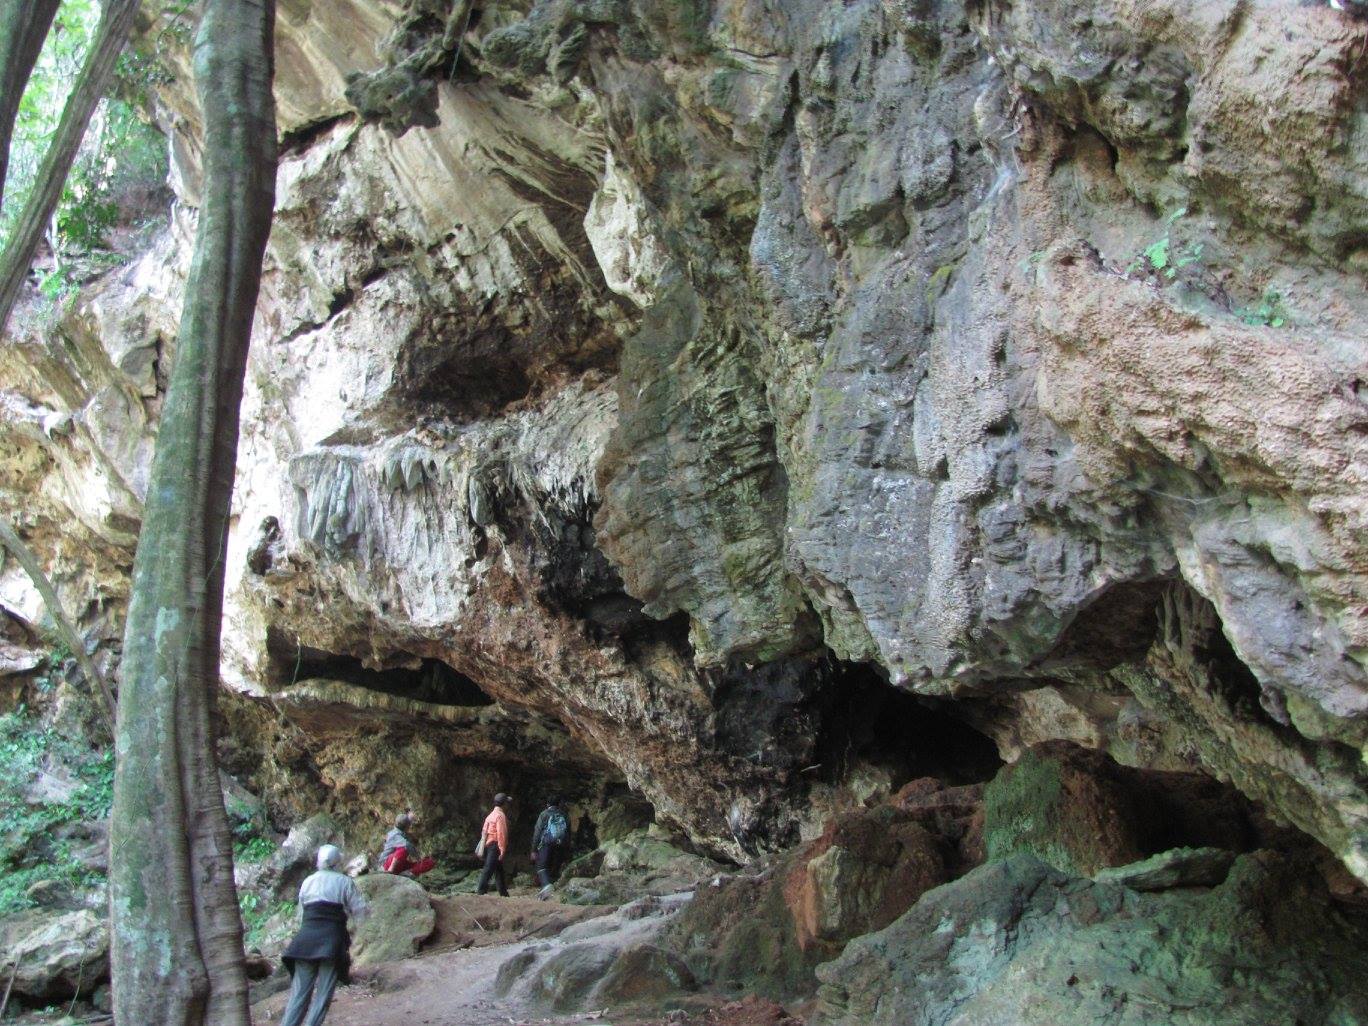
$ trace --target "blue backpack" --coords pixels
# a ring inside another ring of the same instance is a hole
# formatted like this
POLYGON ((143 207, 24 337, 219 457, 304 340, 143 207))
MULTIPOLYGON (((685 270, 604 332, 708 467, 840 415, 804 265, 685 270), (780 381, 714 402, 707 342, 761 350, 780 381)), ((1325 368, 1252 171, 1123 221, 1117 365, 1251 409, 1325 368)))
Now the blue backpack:
POLYGON ((543 844, 560 846, 564 844, 568 837, 568 822, 564 813, 559 810, 553 810, 550 815, 546 824, 543 836, 543 844))

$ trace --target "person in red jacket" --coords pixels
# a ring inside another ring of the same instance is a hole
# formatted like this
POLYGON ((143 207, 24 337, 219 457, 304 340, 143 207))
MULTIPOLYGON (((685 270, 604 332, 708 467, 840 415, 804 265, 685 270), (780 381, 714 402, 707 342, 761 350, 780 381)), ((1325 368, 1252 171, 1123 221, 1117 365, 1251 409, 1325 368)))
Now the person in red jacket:
POLYGON ((508 823, 504 808, 512 803, 510 796, 500 792, 494 799, 494 807, 485 819, 481 834, 484 858, 484 868, 477 887, 477 893, 482 895, 487 892, 491 878, 496 879, 499 895, 509 897, 503 871, 503 860, 508 848, 508 823))
POLYGON ((384 872, 393 874, 408 873, 416 877, 432 869, 436 863, 432 857, 422 857, 407 835, 413 826, 415 818, 411 812, 406 812, 396 817, 395 826, 387 835, 380 857, 381 867, 384 872))

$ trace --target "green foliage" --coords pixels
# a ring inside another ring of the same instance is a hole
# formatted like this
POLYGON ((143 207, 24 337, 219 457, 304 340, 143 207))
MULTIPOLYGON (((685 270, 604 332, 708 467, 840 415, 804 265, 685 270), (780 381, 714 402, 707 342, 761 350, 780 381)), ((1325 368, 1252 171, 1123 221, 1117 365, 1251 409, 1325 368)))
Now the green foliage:
POLYGON ((235 860, 240 863, 256 863, 264 861, 272 856, 276 850, 276 845, 268 838, 261 836, 254 836, 243 840, 239 840, 235 843, 234 854, 235 860))
POLYGON ((1272 288, 1267 288, 1263 294, 1259 303, 1242 309, 1238 314, 1241 320, 1246 324, 1279 328, 1284 326, 1287 322, 1289 315, 1279 292, 1272 288))
MULTIPOLYGON (((109 230, 120 223, 122 213, 164 183, 168 168, 165 141, 142 112, 150 106, 150 87, 167 78, 160 59, 132 53, 120 58, 112 93, 96 110, 65 186, 55 217, 55 242, 61 254, 85 255, 107 248, 109 230)), ((38 171, 98 25, 100 7, 92 0, 67 0, 62 5, 21 101, 11 144, 9 170, 0 211, 0 241, 7 242, 35 182, 38 171)), ((44 279, 44 293, 49 299, 61 298, 70 283, 64 278, 53 281, 44 279)))
POLYGON ((260 895, 249 892, 240 892, 238 896, 239 906, 244 929, 244 938, 247 948, 256 947, 260 944, 265 928, 272 918, 284 912, 288 912, 293 904, 284 900, 269 905, 260 895))
POLYGON ((112 804, 114 767, 113 752, 99 753, 46 727, 22 708, 0 717, 0 916, 31 906, 24 891, 39 880, 55 880, 74 888, 93 886, 100 879, 73 859, 68 844, 50 839, 53 831, 62 824, 106 819, 112 804), (26 791, 47 764, 59 766, 76 779, 76 787, 63 801, 29 801, 26 791))
POLYGON ((1180 207, 1165 218, 1165 234, 1145 248, 1140 255, 1133 260, 1127 269, 1127 274, 1152 273, 1170 281, 1176 278, 1179 271, 1201 259, 1204 248, 1203 244, 1176 244, 1172 238, 1172 227, 1188 213, 1187 207, 1180 207))
POLYGON ((50 638, 51 648, 44 661, 43 672, 35 678, 35 684, 40 692, 47 693, 54 689, 63 678, 65 664, 72 659, 72 653, 68 646, 63 641, 50 638))
MULTIPOLYGON (((1176 231, 1189 209, 1181 206, 1164 219, 1165 233, 1149 245, 1126 268, 1126 276, 1139 276, 1162 285, 1176 282, 1183 270, 1199 263, 1203 259, 1204 245, 1183 240, 1176 231)), ((1227 291, 1229 283, 1207 269, 1196 267, 1196 273, 1184 277, 1180 283, 1193 292, 1204 296, 1225 312, 1233 314, 1246 324, 1278 328, 1287 324, 1290 316, 1280 294, 1273 288, 1266 289, 1257 303, 1242 307, 1234 307, 1227 291)))

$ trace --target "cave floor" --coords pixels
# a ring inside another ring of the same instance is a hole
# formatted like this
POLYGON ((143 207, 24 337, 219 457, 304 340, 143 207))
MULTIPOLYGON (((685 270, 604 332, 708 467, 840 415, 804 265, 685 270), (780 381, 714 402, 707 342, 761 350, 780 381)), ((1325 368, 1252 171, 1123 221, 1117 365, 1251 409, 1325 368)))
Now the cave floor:
MULTIPOLYGON (((437 937, 415 957, 355 971, 353 985, 339 988, 325 1022, 330 1026, 559 1026, 578 1023, 624 1026, 774 1026, 797 1022, 766 1001, 729 1002, 707 994, 689 995, 672 1017, 650 1009, 621 1014, 604 1010, 556 1014, 513 993, 497 997, 494 985, 500 966, 530 943, 561 944, 561 940, 537 941, 528 938, 553 924, 556 929, 614 913, 614 908, 569 906, 516 895, 509 898, 464 896, 435 899, 439 917, 437 937), (459 922, 476 926, 473 932, 459 931, 459 922)), ((592 943, 620 944, 647 937, 659 922, 628 919, 592 939, 592 943)), ((288 994, 284 990, 254 1004, 253 1017, 258 1026, 280 1022, 288 994)))

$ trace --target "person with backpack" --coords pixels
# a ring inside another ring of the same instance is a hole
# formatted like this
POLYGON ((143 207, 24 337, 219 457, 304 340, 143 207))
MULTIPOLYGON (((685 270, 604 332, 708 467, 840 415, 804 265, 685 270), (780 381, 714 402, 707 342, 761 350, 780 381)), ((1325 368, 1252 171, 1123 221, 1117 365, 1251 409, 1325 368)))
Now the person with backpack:
POLYGON ((292 978, 290 997, 280 1026, 320 1026, 326 1015, 337 983, 349 983, 350 952, 349 921, 354 925, 364 919, 368 912, 367 904, 355 882, 337 869, 342 859, 342 852, 330 843, 317 850, 317 871, 304 880, 298 892, 298 931, 281 957, 292 978))
POLYGON ((552 893, 552 886, 568 846, 570 834, 569 823, 560 798, 553 796, 539 816, 533 832, 531 857, 536 869, 538 881, 543 885, 538 896, 542 900, 548 900, 552 893))
POLYGON ((509 897, 503 870, 503 861, 508 849, 508 823, 504 808, 512 802, 510 795, 500 792, 494 797, 494 807, 483 822, 478 853, 484 857, 484 866, 476 892, 481 895, 486 893, 492 878, 496 882, 500 896, 509 897))

